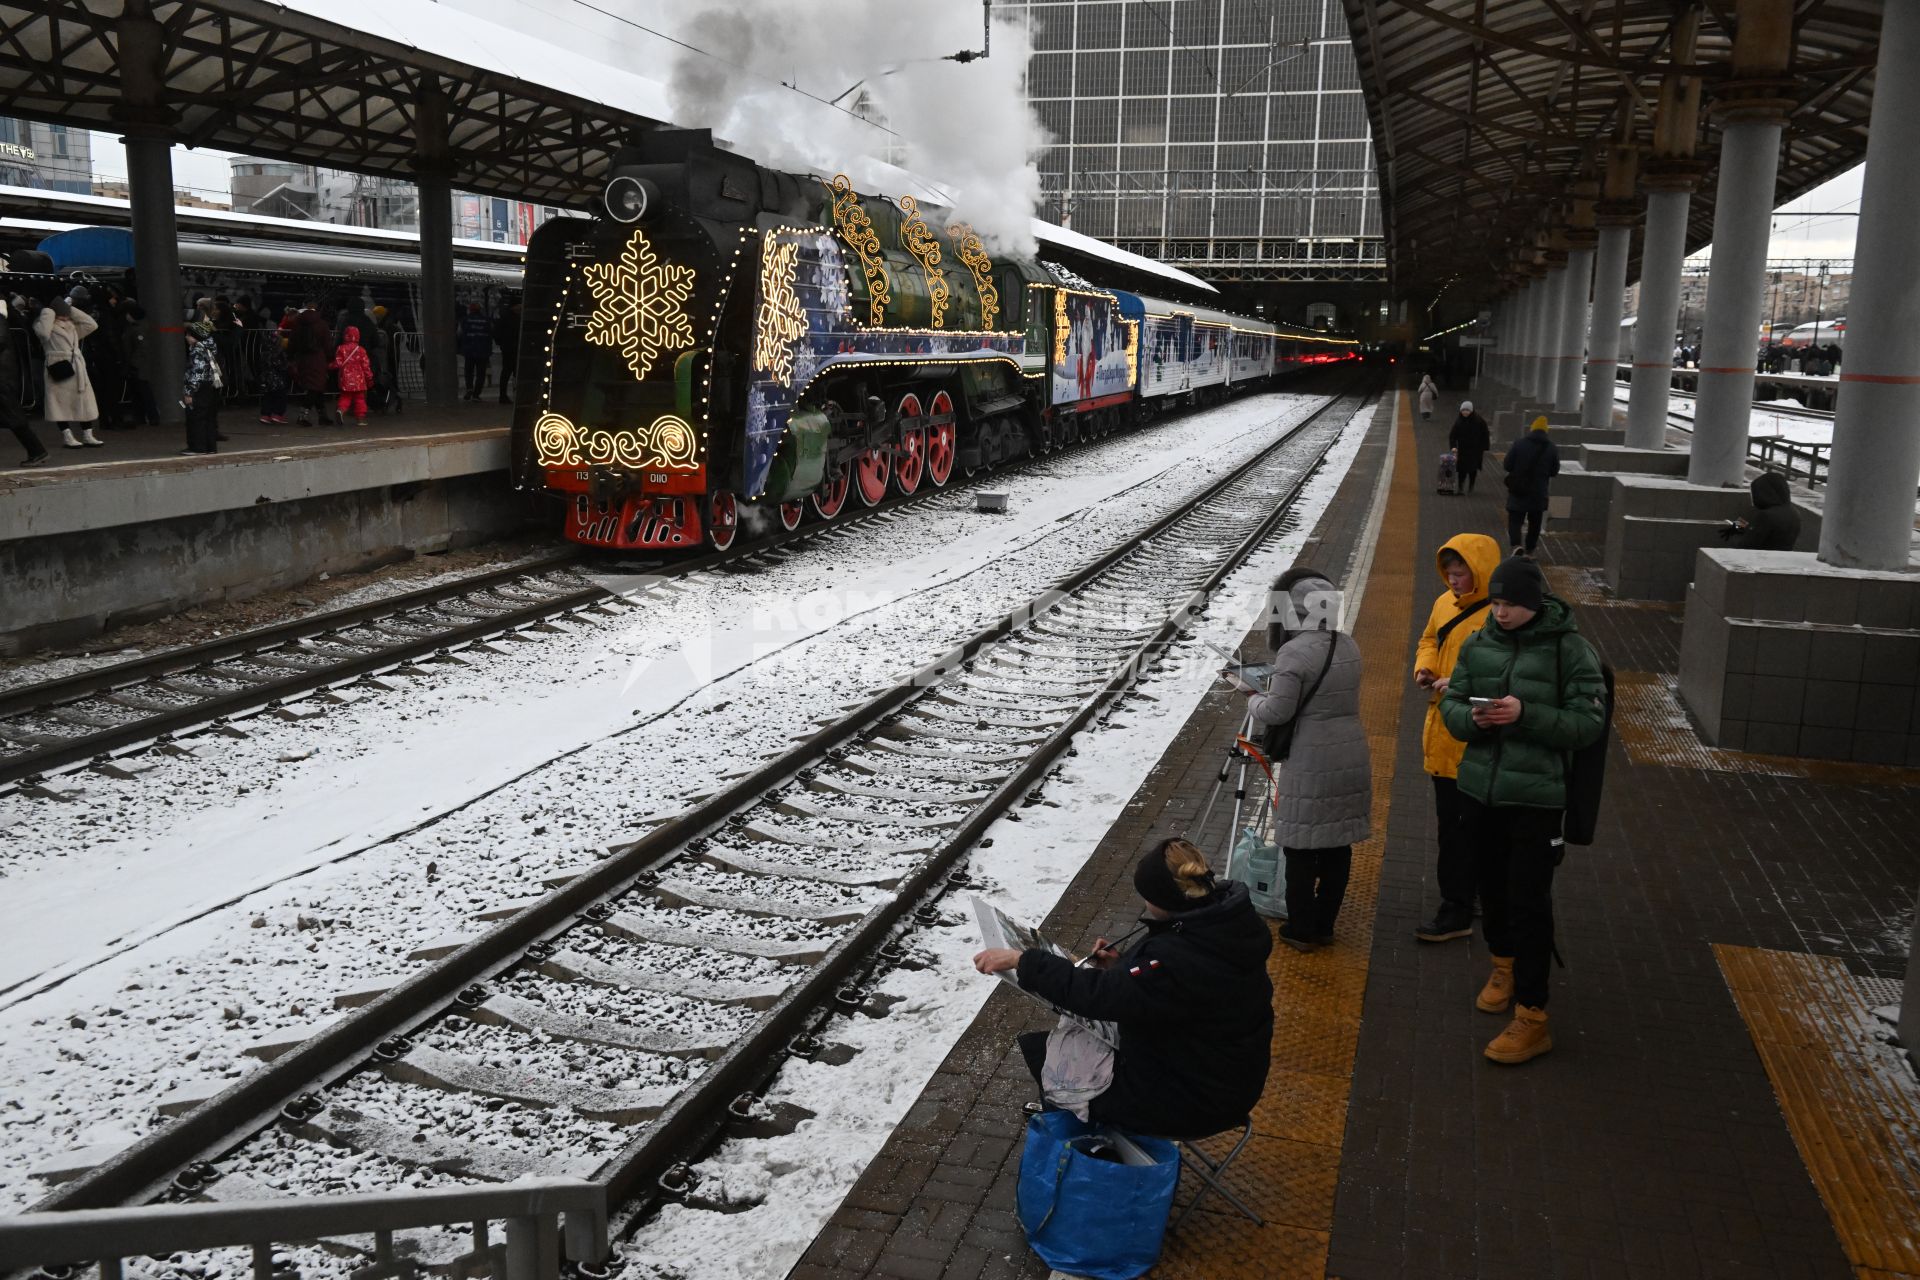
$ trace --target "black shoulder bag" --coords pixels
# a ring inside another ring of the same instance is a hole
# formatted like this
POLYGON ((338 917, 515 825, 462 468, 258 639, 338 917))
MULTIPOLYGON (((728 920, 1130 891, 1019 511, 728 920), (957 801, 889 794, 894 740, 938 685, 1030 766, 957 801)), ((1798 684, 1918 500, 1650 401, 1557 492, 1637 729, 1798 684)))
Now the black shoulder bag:
MULTIPOLYGON (((1594 843, 1604 786, 1607 750, 1614 714, 1614 671, 1594 646, 1583 637, 1575 637, 1588 645, 1599 661, 1604 687, 1603 725, 1601 734, 1593 743, 1567 753, 1565 783, 1566 803, 1563 816, 1563 838, 1567 844, 1585 846, 1594 843)), ((1567 637, 1563 635, 1556 649, 1556 695, 1564 700, 1562 651, 1567 637)))
POLYGON ((1270 762, 1276 763, 1287 758, 1290 751, 1296 725, 1311 699, 1321 686, 1329 670, 1340 632, 1329 630, 1329 644, 1320 670, 1312 686, 1304 691, 1299 699, 1293 716, 1286 721, 1269 727, 1265 730, 1260 741, 1260 748, 1270 762))
MULTIPOLYGON (((1490 606, 1490 597, 1483 597, 1462 609, 1454 617, 1437 629, 1435 635, 1436 647, 1443 648, 1447 637, 1468 618, 1490 606)), ((1444 678, 1449 677, 1451 673, 1436 673, 1444 678)))

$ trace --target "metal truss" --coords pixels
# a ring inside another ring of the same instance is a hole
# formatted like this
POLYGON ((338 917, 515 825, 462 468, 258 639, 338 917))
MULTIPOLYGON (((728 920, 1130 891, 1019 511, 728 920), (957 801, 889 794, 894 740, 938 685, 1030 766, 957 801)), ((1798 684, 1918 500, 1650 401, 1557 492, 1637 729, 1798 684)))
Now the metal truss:
POLYGON ((153 0, 149 12, 163 26, 165 48, 160 112, 130 111, 123 96, 119 49, 120 4, 85 0, 0 0, 0 114, 123 133, 141 126, 179 143, 359 172, 413 178, 421 170, 419 104, 424 94, 445 100, 448 177, 461 190, 577 208, 593 195, 613 151, 629 136, 658 122, 584 101, 557 89, 474 68, 259 0, 153 0))

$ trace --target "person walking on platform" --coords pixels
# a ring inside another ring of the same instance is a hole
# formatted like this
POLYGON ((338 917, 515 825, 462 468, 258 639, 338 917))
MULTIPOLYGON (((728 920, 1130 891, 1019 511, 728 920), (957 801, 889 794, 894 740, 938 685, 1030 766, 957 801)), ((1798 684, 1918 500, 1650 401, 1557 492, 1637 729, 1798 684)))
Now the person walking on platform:
POLYGON ((1498 564, 1488 585, 1493 625, 1484 626, 1463 645, 1440 705, 1448 732, 1465 743, 1457 780, 1462 818, 1475 858, 1475 878, 1493 970, 1474 1002, 1482 1012, 1513 1012, 1511 1023, 1484 1049, 1488 1059, 1509 1065, 1524 1062, 1553 1048, 1547 1018, 1550 964, 1555 953, 1551 892, 1553 876, 1565 848, 1561 837, 1569 754, 1600 739, 1605 727, 1605 684, 1599 656, 1579 633, 1570 606, 1546 591, 1544 576, 1532 561, 1515 557, 1498 564))
POLYGON ((21 396, 23 372, 18 352, 25 349, 24 343, 16 344, 14 339, 16 323, 14 306, 0 299, 0 356, 0 424, 10 431, 26 452, 22 466, 36 466, 45 462, 50 454, 31 427, 21 396))
POLYGON ((396 384, 395 332, 386 307, 377 304, 372 310, 372 329, 363 335, 373 374, 373 380, 369 402, 372 409, 399 413, 402 407, 396 384))
POLYGON ((1476 412, 1472 401, 1462 401, 1458 415, 1449 429, 1448 444, 1456 455, 1456 472, 1462 493, 1470 493, 1474 490, 1484 457, 1491 447, 1490 429, 1484 418, 1476 412))
POLYGON ((41 310, 32 327, 43 348, 45 416, 50 423, 60 427, 65 448, 103 447, 91 425, 99 415, 97 400, 82 349, 83 340, 98 327, 92 317, 74 305, 69 297, 61 296, 41 310))
POLYGON ((190 456, 216 453, 219 436, 218 417, 221 395, 217 367, 216 331, 212 322, 205 315, 188 326, 186 333, 188 349, 182 401, 188 443, 181 456, 190 456))
POLYGON ((1536 550, 1549 500, 1550 480, 1560 471, 1558 449, 1548 437, 1548 422, 1543 414, 1533 419, 1529 431, 1508 448, 1504 461, 1507 493, 1508 539, 1514 553, 1531 557, 1536 550), (1522 536, 1523 522, 1525 527, 1524 542, 1522 536))
POLYGON ((297 421, 303 427, 316 420, 320 426, 335 425, 326 408, 329 364, 332 353, 331 331, 315 305, 310 301, 296 317, 290 331, 289 356, 293 372, 293 390, 305 399, 297 421))
POLYGON ((1340 593, 1322 573, 1296 567, 1277 579, 1270 599, 1269 646, 1273 653, 1272 672, 1265 693, 1244 684, 1249 712, 1275 773, 1275 836, 1284 851, 1287 918, 1279 937, 1295 950, 1310 951, 1334 941, 1334 927, 1350 875, 1352 845, 1370 834, 1372 788, 1369 749, 1358 714, 1362 659, 1354 639, 1338 630, 1340 593))
POLYGON ((1462 829, 1457 775, 1465 745, 1450 733, 1439 709, 1463 645, 1485 624, 1489 602, 1488 584, 1501 556, 1497 541, 1483 534, 1457 534, 1437 551, 1437 569, 1446 589, 1435 599, 1416 651, 1414 683, 1431 692, 1422 735, 1424 768, 1432 780, 1438 829, 1436 875, 1442 901, 1434 917, 1414 930, 1419 941, 1437 943, 1471 936, 1474 895, 1473 851, 1462 829))
POLYGON ((493 340, 500 350, 501 365, 499 402, 505 404, 512 403, 511 385, 516 375, 518 350, 521 331, 521 303, 516 300, 501 310, 493 325, 493 340))
POLYGON ((349 407, 353 408, 357 426, 367 426, 367 402, 366 393, 372 384, 372 369, 366 350, 359 344, 360 332, 357 327, 349 326, 344 329, 343 339, 331 362, 331 368, 337 371, 340 391, 337 408, 343 423, 349 407))
POLYGON ((1423 420, 1431 420, 1433 407, 1437 394, 1437 388, 1430 374, 1423 374, 1417 393, 1420 412, 1423 420))
POLYGON ((470 303, 465 314, 460 318, 457 335, 458 351, 465 364, 465 398, 470 401, 477 401, 484 387, 493 348, 493 327, 483 312, 480 303, 470 303))
POLYGON ((124 322, 120 331, 122 366, 125 371, 130 427, 141 425, 156 426, 160 420, 149 365, 150 345, 147 340, 147 313, 135 298, 123 299, 124 322))
POLYGON ((259 421, 263 424, 276 425, 285 423, 292 380, 292 369, 287 352, 287 338, 278 332, 267 331, 262 334, 264 339, 262 358, 262 391, 259 421))

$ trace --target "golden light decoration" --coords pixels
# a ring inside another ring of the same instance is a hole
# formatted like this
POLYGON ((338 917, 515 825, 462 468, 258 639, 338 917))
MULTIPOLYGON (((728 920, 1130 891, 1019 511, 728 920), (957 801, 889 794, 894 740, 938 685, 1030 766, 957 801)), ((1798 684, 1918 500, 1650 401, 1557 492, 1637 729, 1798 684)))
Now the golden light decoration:
POLYGON ((982 329, 992 330, 999 311, 998 293, 992 282, 993 265, 979 237, 969 223, 950 223, 946 231, 962 263, 972 275, 980 301, 982 329))
POLYGON ((589 342, 620 348, 635 377, 644 379, 660 352, 687 348, 694 344, 693 328, 684 308, 691 296, 696 276, 692 268, 660 262, 643 231, 636 227, 617 262, 590 264, 584 274, 594 293, 595 310, 584 334, 589 342))
POLYGON ((944 315, 949 295, 949 290, 941 264, 942 256, 939 245, 918 208, 917 201, 911 195, 902 195, 898 203, 905 216, 901 224, 900 237, 902 247, 912 254, 920 266, 927 282, 931 312, 930 319, 933 329, 944 328, 944 315))
POLYGON ((885 312, 890 296, 890 279, 877 233, 845 174, 838 174, 827 185, 831 195, 831 210, 836 229, 860 260, 869 293, 870 324, 878 326, 884 323, 885 312))
POLYGON ((767 236, 762 261, 759 302, 756 315, 753 359, 754 369, 768 371, 783 388, 791 386, 794 367, 793 343, 807 333, 807 319, 795 288, 799 243, 791 240, 778 241, 771 231, 767 236))
POLYGON ((542 467, 618 466, 636 469, 692 471, 699 469, 697 434, 691 425, 673 414, 664 415, 637 431, 594 429, 582 440, 580 431, 566 416, 548 410, 536 422, 533 434, 538 462, 542 467))

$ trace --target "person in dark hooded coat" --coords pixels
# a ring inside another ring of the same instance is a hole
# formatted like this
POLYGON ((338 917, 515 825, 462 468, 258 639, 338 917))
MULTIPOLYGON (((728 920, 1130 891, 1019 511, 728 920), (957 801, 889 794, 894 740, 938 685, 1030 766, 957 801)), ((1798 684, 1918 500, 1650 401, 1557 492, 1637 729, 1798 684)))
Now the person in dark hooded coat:
POLYGON ((1788 551, 1794 549, 1799 537, 1801 524, 1800 515, 1792 503, 1790 487, 1784 477, 1777 473, 1769 471, 1756 476, 1749 486, 1755 508, 1749 515, 1735 521, 1722 530, 1720 536, 1733 548, 1788 551))
POLYGON ((1462 492, 1470 493, 1474 490, 1484 457, 1491 447, 1490 429, 1484 417, 1475 410, 1472 401, 1463 401, 1459 407, 1459 412, 1449 430, 1448 443, 1456 455, 1456 468, 1462 492))
POLYGON ((1560 472, 1558 449, 1548 437, 1548 422, 1543 414, 1534 418, 1528 431, 1508 449, 1504 459, 1507 489, 1508 536, 1514 553, 1531 557, 1537 546, 1545 513, 1549 504, 1550 480, 1560 472))
MULTIPOLYGON (((988 949, 975 956, 975 968, 984 974, 1015 970, 1020 986, 1073 1015, 1117 1023, 1119 1033, 1111 1084, 1088 1102, 1088 1120, 1132 1132, 1174 1139, 1203 1137, 1239 1126, 1265 1090, 1271 1051, 1273 990, 1265 965, 1272 945, 1267 927, 1254 911, 1245 884, 1216 885, 1201 851, 1183 839, 1156 844, 1137 864, 1133 883, 1146 904, 1143 938, 1121 955, 1100 939, 1086 960, 1076 963, 1044 950, 988 949)), ((1046 1036, 1035 1032, 1020 1043, 1037 1080, 1044 1059, 1046 1036)))

